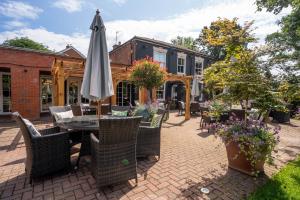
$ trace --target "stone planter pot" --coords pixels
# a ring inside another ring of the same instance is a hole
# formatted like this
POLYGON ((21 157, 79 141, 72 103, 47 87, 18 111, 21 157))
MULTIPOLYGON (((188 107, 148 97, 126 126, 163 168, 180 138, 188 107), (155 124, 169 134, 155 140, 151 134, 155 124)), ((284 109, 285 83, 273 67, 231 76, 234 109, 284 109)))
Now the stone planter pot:
POLYGON ((227 143, 226 141, 226 146, 227 156, 230 169, 231 168, 239 171, 243 173, 247 174, 251 176, 254 176, 253 172, 255 171, 259 171, 259 173, 262 173, 264 171, 265 155, 264 158, 260 161, 258 161, 255 167, 252 166, 249 160, 248 160, 243 152, 240 152, 240 147, 239 149, 238 143, 231 141, 233 142, 227 143))

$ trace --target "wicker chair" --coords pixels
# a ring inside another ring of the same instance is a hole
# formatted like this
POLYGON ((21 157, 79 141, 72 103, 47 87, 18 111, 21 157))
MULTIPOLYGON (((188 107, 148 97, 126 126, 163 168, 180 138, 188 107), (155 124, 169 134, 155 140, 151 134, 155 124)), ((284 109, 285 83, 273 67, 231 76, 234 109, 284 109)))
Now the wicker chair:
POLYGON ((130 106, 121 106, 113 105, 112 107, 111 105, 111 110, 118 111, 129 111, 130 110, 130 106))
MULTIPOLYGON (((54 126, 57 126, 57 122, 55 116, 54 118, 55 113, 65 112, 68 111, 72 110, 73 114, 75 117, 73 110, 76 109, 75 112, 77 112, 76 114, 78 114, 78 109, 79 106, 75 107, 75 106, 52 106, 50 107, 49 108, 50 112, 52 116, 54 126)), ((75 145, 81 142, 82 140, 82 131, 62 130, 63 131, 68 131, 70 138, 71 142, 72 140, 72 145, 75 145)))
POLYGON ((71 109, 73 113, 74 116, 82 116, 83 114, 82 110, 80 105, 71 105, 71 109))
POLYGON ((160 157, 161 129, 162 123, 164 118, 165 112, 164 110, 159 110, 158 113, 160 117, 159 123, 157 127, 151 127, 149 122, 147 125, 145 123, 140 126, 139 128, 139 132, 137 138, 137 148, 136 146, 137 152, 137 157, 141 157, 154 156, 158 156, 159 159, 160 157))
POLYGON ((70 153, 69 134, 66 132, 60 132, 58 127, 44 129, 39 131, 40 136, 34 135, 32 133, 22 117, 18 112, 11 114, 19 126, 23 136, 26 148, 26 153, 25 170, 29 177, 31 184, 33 178, 39 177, 48 174, 61 170, 69 170, 71 166, 70 159, 70 153))
POLYGON ((237 120, 242 121, 245 119, 245 110, 239 109, 231 109, 229 113, 229 116, 237 120))
POLYGON ((190 109, 191 114, 195 114, 200 111, 200 107, 199 103, 195 102, 191 102, 190 109))
POLYGON ((216 119, 215 119, 210 116, 209 116, 208 112, 204 111, 201 116, 200 124, 200 128, 202 131, 204 127, 207 127, 208 133, 210 133, 211 125, 215 123, 216 123, 216 119), (208 128, 207 126, 208 124, 208 128))
POLYGON ((56 118, 55 117, 55 113, 65 112, 68 111, 72 110, 71 106, 53 106, 49 107, 50 112, 52 116, 54 126, 58 125, 57 124, 56 118))
POLYGON ((118 118, 99 119, 99 139, 93 134, 91 134, 91 148, 92 152, 91 167, 92 174, 96 180, 97 187, 99 191, 102 186, 110 185, 131 179, 135 178, 137 185, 137 172, 136 149, 136 139, 141 119, 141 117, 124 117, 118 118))

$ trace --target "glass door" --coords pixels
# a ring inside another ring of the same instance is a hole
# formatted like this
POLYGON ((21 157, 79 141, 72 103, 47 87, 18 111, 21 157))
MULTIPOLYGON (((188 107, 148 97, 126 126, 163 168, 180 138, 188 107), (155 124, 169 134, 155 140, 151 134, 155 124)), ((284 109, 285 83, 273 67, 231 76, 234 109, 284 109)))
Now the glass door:
POLYGON ((4 72, 0 72, 0 113, 12 112, 11 111, 11 75, 8 73, 4 72))
POLYGON ((79 92, 80 94, 79 87, 79 81, 75 79, 70 79, 68 80, 67 89, 67 96, 68 94, 67 99, 68 105, 72 105, 80 103, 79 100, 79 92))
POLYGON ((82 97, 80 93, 82 81, 82 79, 76 78, 69 78, 67 81, 67 104, 70 105, 80 105, 82 103, 88 104, 89 102, 89 100, 82 97))

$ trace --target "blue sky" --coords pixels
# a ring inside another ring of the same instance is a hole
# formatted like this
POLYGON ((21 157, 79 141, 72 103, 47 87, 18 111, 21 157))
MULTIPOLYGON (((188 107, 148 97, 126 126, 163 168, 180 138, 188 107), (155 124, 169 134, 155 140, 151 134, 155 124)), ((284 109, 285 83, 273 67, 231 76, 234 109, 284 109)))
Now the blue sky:
POLYGON ((107 30, 107 36, 109 48, 115 43, 115 32, 119 32, 118 40, 124 42, 135 35, 153 38, 165 41, 169 41, 178 35, 197 37, 203 26, 208 25, 219 17, 225 17, 229 18, 238 17, 241 23, 251 20, 255 20, 256 34, 262 44, 266 34, 274 32, 278 29, 276 22, 285 12, 278 16, 264 12, 257 13, 253 0, 150 0, 63 0, 28 0, 24 1, 6 0, 0 0, 0 43, 7 39, 24 36, 28 37, 44 44, 57 51, 63 49, 68 43, 79 49, 82 53, 86 54, 89 42, 89 26, 97 8, 99 8, 107 30))

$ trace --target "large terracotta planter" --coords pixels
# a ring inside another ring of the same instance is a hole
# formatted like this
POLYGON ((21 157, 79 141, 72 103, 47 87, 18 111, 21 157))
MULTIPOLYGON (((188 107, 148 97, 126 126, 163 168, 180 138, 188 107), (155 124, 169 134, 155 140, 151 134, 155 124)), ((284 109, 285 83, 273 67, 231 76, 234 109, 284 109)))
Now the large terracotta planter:
POLYGON ((226 147, 227 155, 229 166, 231 168, 237 170, 241 172, 252 176, 256 175, 252 173, 255 171, 259 171, 260 173, 264 171, 265 155, 263 160, 258 161, 255 167, 252 166, 249 160, 247 160, 245 154, 242 152, 240 152, 240 147, 239 149, 238 143, 234 142, 229 142, 231 143, 226 143, 226 147))

